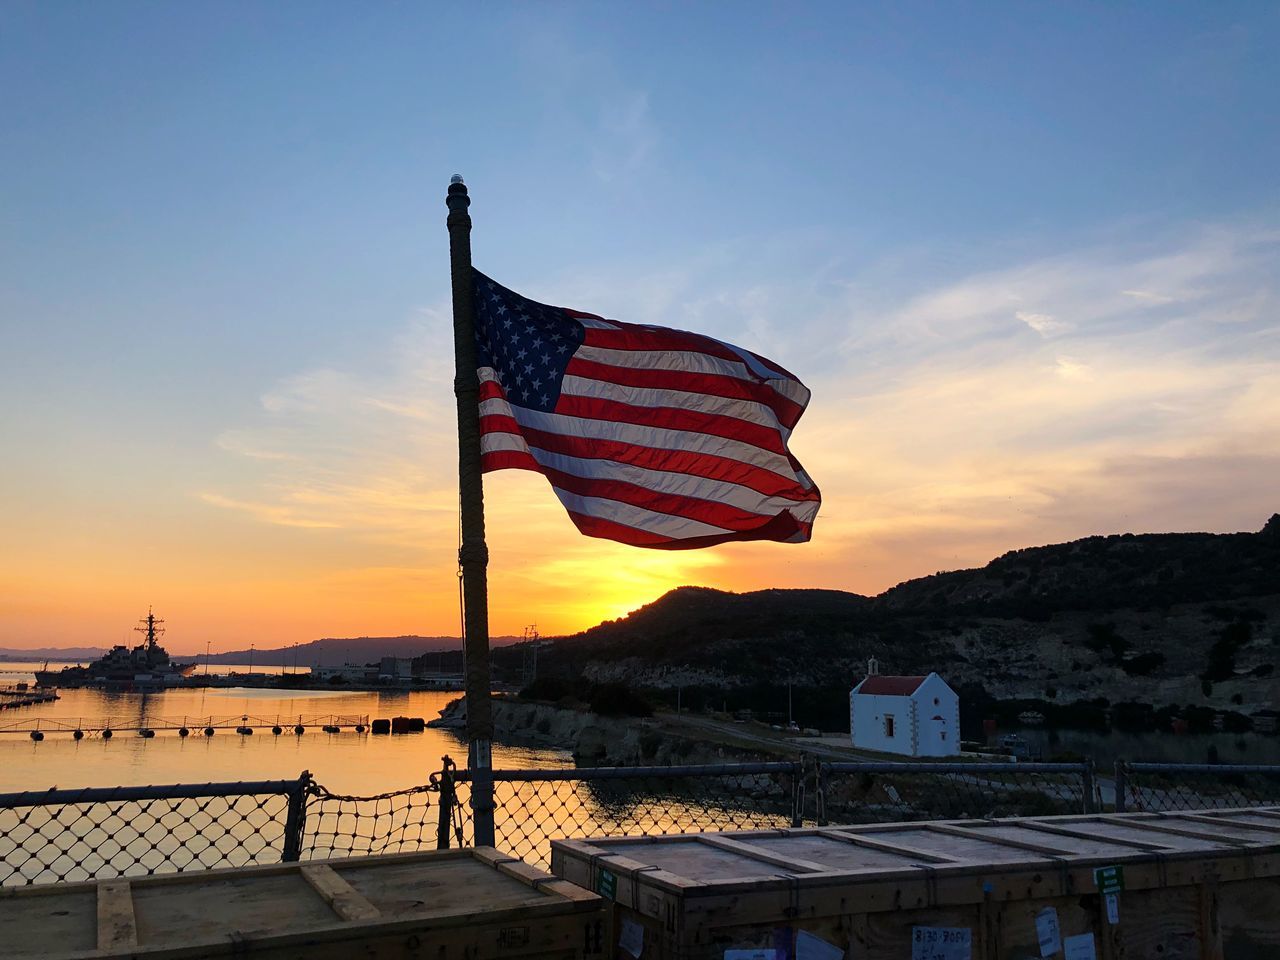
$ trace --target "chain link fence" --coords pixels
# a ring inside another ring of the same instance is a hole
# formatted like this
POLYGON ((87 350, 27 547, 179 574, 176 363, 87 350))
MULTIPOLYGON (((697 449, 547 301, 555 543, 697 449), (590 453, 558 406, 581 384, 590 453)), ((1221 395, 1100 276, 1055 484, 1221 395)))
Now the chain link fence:
POLYGON ((818 822, 844 824, 920 820, 1062 815, 1095 812, 1102 808, 1091 763, 1051 763, 859 762, 821 764, 817 794, 818 822))
POLYGON ((1115 766, 1115 809, 1119 812, 1156 812, 1270 805, 1280 805, 1280 765, 1173 764, 1121 762, 1115 766))
POLYGON ((297 839, 304 793, 309 780, 305 774, 296 780, 147 787, 90 788, 0 795, 0 885, 16 885, 171 872, 297 859, 297 839))
MULTIPOLYGON (((922 762, 817 764, 803 760, 715 765, 493 771, 497 846, 530 862, 546 867, 552 838, 659 834, 892 821, 1070 814, 1116 810, 1184 810, 1280 804, 1280 766, 1118 763, 1114 783, 1095 776, 1093 764, 922 762)), ((262 863, 436 849, 472 843, 470 776, 448 761, 423 785, 367 797, 332 793, 305 773, 295 780, 193 785, 103 788, 0 794, 0 886, 138 875, 262 863)))
MULTIPOLYGON (((767 762, 738 764, 494 771, 495 835, 499 848, 538 866, 549 866, 551 839, 598 836, 655 835, 722 830, 799 826, 805 823, 805 787, 806 767, 799 762, 767 762)), ((459 771, 455 816, 459 818, 463 843, 472 842, 469 781, 466 771, 459 771)))

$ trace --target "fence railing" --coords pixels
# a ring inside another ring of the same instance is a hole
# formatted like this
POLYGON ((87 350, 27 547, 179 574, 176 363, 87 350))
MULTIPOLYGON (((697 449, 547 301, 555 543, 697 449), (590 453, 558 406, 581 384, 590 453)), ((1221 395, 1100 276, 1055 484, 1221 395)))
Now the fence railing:
MULTIPOLYGON (((495 831, 498 847, 538 865, 549 865, 551 839, 598 836, 651 835, 718 830, 800 826, 805 822, 806 772, 812 780, 812 766, 799 761, 657 767, 623 767, 494 771, 495 831)), ((460 827, 463 842, 472 842, 468 772, 457 771, 456 833, 460 827)))
POLYGON ((299 859, 305 800, 311 777, 305 773, 296 780, 76 789, 0 794, 0 885, 40 883, 274 862, 299 859))
POLYGON ((1131 762, 1120 761, 1115 766, 1115 808, 1116 812, 1170 811, 1280 804, 1280 765, 1216 764, 1182 764, 1131 762))
MULTIPOLYGON (((1198 809, 1280 803, 1280 766, 1120 763, 1113 781, 1097 776, 1092 763, 859 762, 819 764, 805 760, 661 767, 620 767, 494 771, 497 846, 532 863, 547 865, 551 839, 890 821, 1088 813, 1101 811, 1198 809)), ((351 796, 330 792, 304 772, 298 779, 216 784, 101 788, 0 794, 0 886, 183 871, 215 867, 432 849, 471 843, 470 774, 447 761, 425 784, 374 796, 351 796)))
POLYGON ((1092 763, 1015 763, 850 762, 821 764, 817 788, 817 819, 820 824, 882 822, 911 820, 1037 816, 1095 812, 1102 807, 1092 763))

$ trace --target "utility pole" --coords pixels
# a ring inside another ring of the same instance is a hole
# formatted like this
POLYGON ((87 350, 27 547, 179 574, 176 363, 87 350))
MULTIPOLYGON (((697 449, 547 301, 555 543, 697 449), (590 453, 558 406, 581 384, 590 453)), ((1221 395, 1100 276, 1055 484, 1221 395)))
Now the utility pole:
POLYGON ((447 195, 453 311, 455 365, 454 386, 458 420, 460 527, 459 569, 463 583, 463 616, 468 748, 468 764, 471 780, 471 803, 476 846, 494 846, 494 815, 491 746, 493 732, 492 709, 490 698, 489 635, 487 608, 487 575, 488 555, 485 533, 479 414, 479 380, 477 371, 470 234, 472 223, 468 210, 471 201, 461 175, 452 176, 447 195))

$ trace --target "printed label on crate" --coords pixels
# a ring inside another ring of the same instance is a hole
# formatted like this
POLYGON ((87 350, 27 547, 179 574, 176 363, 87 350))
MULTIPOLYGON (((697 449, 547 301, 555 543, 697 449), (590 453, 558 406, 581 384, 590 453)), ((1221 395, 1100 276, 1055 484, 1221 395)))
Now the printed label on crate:
POLYGON ((1088 932, 1082 934, 1066 937, 1063 941, 1065 960, 1096 960, 1095 942, 1093 933, 1088 932))
POLYGON ((1106 913, 1108 924, 1113 925, 1118 924, 1119 920, 1118 897, 1118 893, 1106 893, 1104 898, 1106 913))
POLYGON ((914 927, 912 929, 912 951, 911 960, 971 960, 972 944, 972 931, 968 928, 914 927))
POLYGON ((615 900, 617 891, 617 876, 606 870, 602 870, 599 876, 597 884, 597 892, 598 894, 611 900, 615 900))
POLYGON ((621 926, 618 945, 620 949, 638 960, 643 950, 644 931, 642 925, 624 916, 621 919, 621 926))
POLYGON ((724 954, 724 960, 777 960, 777 950, 770 948, 762 949, 725 949, 724 954))
POLYGON ((801 930, 796 933, 795 955, 796 960, 843 960, 845 951, 839 947, 807 931, 801 930))
POLYGON ((1121 865, 1116 865, 1094 869, 1094 877, 1097 888, 1100 893, 1109 894, 1121 892, 1124 888, 1123 869, 1121 865))
POLYGON ((1055 907, 1046 907, 1035 916, 1035 925, 1038 943, 1041 957, 1051 957, 1059 952, 1062 947, 1058 917, 1055 907))
POLYGON ((529 941, 529 927, 511 927, 503 928, 499 931, 498 940, 499 947, 503 949, 514 949, 526 946, 529 941))

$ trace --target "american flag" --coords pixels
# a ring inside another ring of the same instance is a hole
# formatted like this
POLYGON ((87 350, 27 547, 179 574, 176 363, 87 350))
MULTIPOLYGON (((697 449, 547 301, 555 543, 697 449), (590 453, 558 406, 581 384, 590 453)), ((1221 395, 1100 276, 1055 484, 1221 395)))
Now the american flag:
POLYGON ((577 528, 586 535, 643 547, 681 549, 741 540, 808 541, 821 495, 786 444, 810 397, 808 389, 783 368, 751 352, 705 336, 660 327, 625 323, 528 300, 475 271, 474 288, 483 471, 524 468, 545 474, 577 528))

